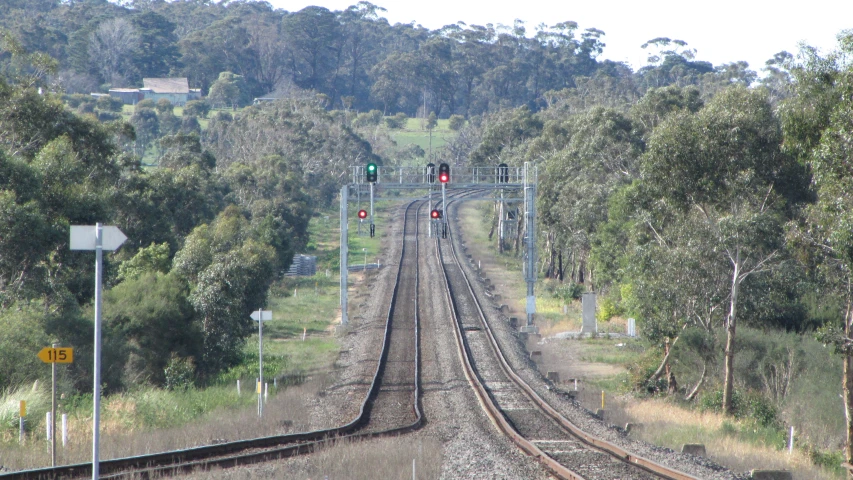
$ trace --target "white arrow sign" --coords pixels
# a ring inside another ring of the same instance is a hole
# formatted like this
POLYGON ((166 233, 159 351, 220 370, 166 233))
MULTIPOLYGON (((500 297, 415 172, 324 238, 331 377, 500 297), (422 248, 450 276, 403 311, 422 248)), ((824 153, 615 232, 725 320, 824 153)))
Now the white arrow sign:
POLYGON ((250 316, 253 320, 258 321, 267 321, 272 320, 272 311, 263 310, 254 311, 250 316))
MULTIPOLYGON (((70 250, 96 250, 96 226, 82 225, 72 225, 70 228, 70 250)), ((102 248, 106 251, 112 251, 117 249, 124 243, 127 238, 119 228, 115 226, 102 226, 102 248)))

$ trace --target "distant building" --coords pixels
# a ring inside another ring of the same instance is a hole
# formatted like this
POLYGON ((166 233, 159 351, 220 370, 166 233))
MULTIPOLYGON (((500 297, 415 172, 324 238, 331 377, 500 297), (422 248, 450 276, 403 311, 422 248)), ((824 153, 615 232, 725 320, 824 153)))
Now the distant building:
POLYGON ((149 99, 154 101, 155 103, 162 98, 169 100, 172 104, 181 106, 185 105, 188 101, 201 98, 201 93, 200 89, 189 89, 187 78, 183 77, 177 78, 143 78, 143 88, 138 89, 120 88, 110 89, 109 94, 114 97, 120 99, 123 103, 133 105, 144 99, 149 99))

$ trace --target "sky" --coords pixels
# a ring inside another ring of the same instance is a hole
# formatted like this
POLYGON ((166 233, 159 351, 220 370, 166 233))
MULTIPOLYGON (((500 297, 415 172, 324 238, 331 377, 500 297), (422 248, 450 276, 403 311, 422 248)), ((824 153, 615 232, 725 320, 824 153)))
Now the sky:
MULTIPOLYGON (((626 62, 635 69, 645 65, 648 52, 640 47, 648 40, 659 37, 683 40, 696 50, 696 60, 708 61, 715 65, 738 61, 747 61, 753 70, 759 71, 774 54, 784 50, 796 54, 800 42, 816 47, 825 53, 834 49, 839 31, 853 28, 853 0, 770 1, 764 0, 720 0, 701 2, 666 0, 625 1, 607 0, 523 0, 518 2, 446 0, 415 1, 411 0, 370 0, 374 4, 387 9, 382 15, 392 23, 416 23, 432 30, 461 21, 467 24, 485 25, 489 23, 511 25, 517 19, 523 20, 531 34, 540 23, 550 25, 570 20, 578 23, 579 29, 596 28, 605 32, 603 39, 606 46, 600 58, 626 62)), ((358 0, 266 0, 275 7, 295 12, 309 5, 317 5, 333 10, 344 10, 358 0)))

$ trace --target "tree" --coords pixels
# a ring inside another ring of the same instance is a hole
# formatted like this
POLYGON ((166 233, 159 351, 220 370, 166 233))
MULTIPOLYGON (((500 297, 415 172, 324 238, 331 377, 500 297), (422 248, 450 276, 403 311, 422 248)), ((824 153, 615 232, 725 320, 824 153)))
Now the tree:
MULTIPOLYGON (((725 324, 727 333, 723 409, 732 414, 733 376, 736 330, 742 284, 751 276, 771 270, 784 259, 783 228, 786 210, 790 203, 801 199, 807 178, 791 158, 781 153, 781 133, 778 122, 762 93, 738 87, 726 90, 710 101, 706 107, 695 114, 682 113, 670 116, 651 136, 643 163, 643 177, 654 197, 680 215, 698 215, 707 227, 706 235, 712 235, 717 254, 728 263, 728 306, 725 324)), ((662 225, 649 225, 654 236, 667 240, 662 225)))
POLYGON ((133 56, 140 44, 140 37, 134 25, 129 21, 120 17, 103 21, 91 35, 88 47, 89 58, 93 65, 100 74, 104 82, 116 86, 123 86, 128 84, 135 75, 133 63, 133 56))
POLYGON ((817 196, 817 202, 807 210, 807 217, 798 232, 803 245, 802 255, 815 265, 825 285, 824 294, 839 299, 843 307, 841 318, 823 327, 817 338, 825 343, 834 345, 837 352, 843 355, 842 393, 846 418, 846 441, 844 456, 846 462, 853 462, 853 287, 853 195, 853 174, 849 161, 852 152, 853 111, 848 100, 849 93, 853 85, 853 70, 845 59, 853 50, 853 36, 848 32, 839 36, 839 49, 822 58, 814 48, 806 47, 801 51, 802 63, 793 66, 789 56, 776 55, 783 65, 790 68, 794 81, 791 86, 791 95, 781 102, 786 151, 809 163, 814 175, 813 180, 817 196))
POLYGON ((217 80, 211 87, 207 100, 215 106, 229 106, 234 108, 248 104, 250 99, 248 93, 243 77, 230 72, 222 72, 217 80))
POLYGON ((130 119, 130 124, 135 128, 136 144, 135 151, 138 156, 142 157, 150 144, 160 136, 160 125, 159 118, 154 110, 149 108, 138 108, 130 119))

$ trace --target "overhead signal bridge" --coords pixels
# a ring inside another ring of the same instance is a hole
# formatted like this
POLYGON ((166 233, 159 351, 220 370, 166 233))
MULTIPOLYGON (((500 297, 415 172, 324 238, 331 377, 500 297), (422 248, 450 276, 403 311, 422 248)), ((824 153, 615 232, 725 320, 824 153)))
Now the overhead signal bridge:
MULTIPOLYGON (((428 235, 447 238, 449 227, 446 212, 446 190, 466 191, 465 199, 487 199, 499 203, 498 232, 500 245, 503 246, 506 238, 516 238, 517 230, 510 237, 511 229, 522 229, 524 244, 524 275, 527 286, 527 325, 532 325, 535 308, 534 286, 536 278, 535 203, 537 180, 537 168, 531 163, 526 161, 522 167, 504 165, 462 168, 443 163, 436 165, 431 163, 421 166, 381 166, 373 163, 350 166, 350 183, 342 188, 340 209, 341 233, 341 245, 348 245, 348 219, 347 206, 351 198, 356 201, 358 212, 358 235, 362 235, 362 224, 367 219, 369 236, 373 237, 375 232, 374 215, 374 197, 388 191, 411 191, 409 198, 395 193, 394 200, 418 200, 428 196, 430 217, 428 223, 428 235), (433 203, 433 189, 441 188, 441 207, 433 203), (369 200, 369 210, 363 210, 361 206, 362 196, 369 200), (522 208, 508 206, 523 202, 522 208), (417 191, 428 191, 426 195, 417 191)), ((340 255, 342 324, 347 324, 347 249, 342 247, 340 255)))

